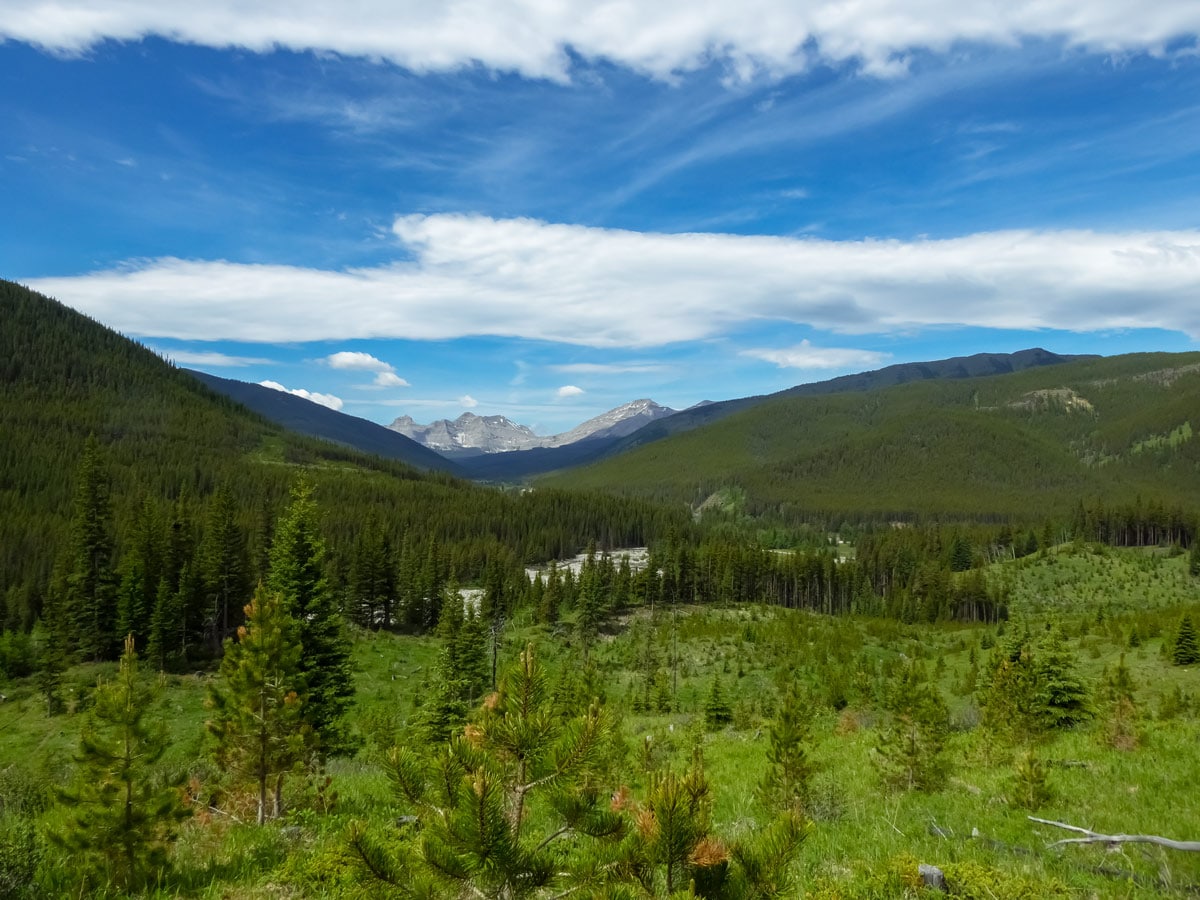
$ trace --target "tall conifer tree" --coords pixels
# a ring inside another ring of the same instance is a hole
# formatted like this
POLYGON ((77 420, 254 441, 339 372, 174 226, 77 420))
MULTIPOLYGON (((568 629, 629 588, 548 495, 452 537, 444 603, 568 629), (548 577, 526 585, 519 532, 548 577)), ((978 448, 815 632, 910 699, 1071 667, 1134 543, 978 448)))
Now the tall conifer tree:
POLYGON ((210 504, 204 536, 199 551, 202 583, 206 604, 204 627, 212 647, 218 650, 224 639, 232 634, 241 621, 241 615, 251 588, 246 535, 236 522, 236 507, 228 484, 222 484, 215 493, 210 504))
POLYGON ((85 659, 98 660, 111 656, 115 642, 115 587, 112 567, 113 547, 108 477, 101 463, 99 446, 95 436, 90 435, 77 471, 71 532, 70 559, 67 580, 67 603, 78 649, 85 659))
POLYGON ((292 491, 292 502, 279 520, 271 549, 267 588, 282 598, 289 613, 297 622, 301 650, 299 664, 306 688, 304 718, 310 728, 314 748, 321 758, 348 752, 353 746, 345 721, 345 714, 353 699, 354 688, 350 660, 351 646, 345 623, 325 575, 325 544, 319 533, 317 510, 310 486, 302 481, 292 491))

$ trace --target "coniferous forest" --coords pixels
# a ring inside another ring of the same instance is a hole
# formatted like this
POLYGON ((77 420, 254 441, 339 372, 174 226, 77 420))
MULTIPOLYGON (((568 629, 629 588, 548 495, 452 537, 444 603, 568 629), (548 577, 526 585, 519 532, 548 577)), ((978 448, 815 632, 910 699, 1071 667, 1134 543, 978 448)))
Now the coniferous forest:
POLYGON ((775 420, 755 410, 681 437, 700 448, 659 483, 654 448, 529 485, 481 486, 289 433, 218 395, 147 349, 17 284, 0 283, 0 897, 869 898, 953 896, 975 898, 1196 896, 1200 891, 1200 680, 1200 481, 1190 429, 1199 398, 1193 359, 1089 361, 1067 379, 1096 383, 1118 416, 1030 425, 1065 400, 1059 394, 1004 408, 1000 395, 1033 396, 1035 372, 963 384, 903 386, 819 401, 826 428, 854 404, 861 420, 834 442, 778 456, 818 415, 805 406, 775 420), (998 457, 972 457, 980 406, 1004 454, 1001 490, 968 498, 998 457), (970 413, 908 415, 915 406, 974 391, 970 413))

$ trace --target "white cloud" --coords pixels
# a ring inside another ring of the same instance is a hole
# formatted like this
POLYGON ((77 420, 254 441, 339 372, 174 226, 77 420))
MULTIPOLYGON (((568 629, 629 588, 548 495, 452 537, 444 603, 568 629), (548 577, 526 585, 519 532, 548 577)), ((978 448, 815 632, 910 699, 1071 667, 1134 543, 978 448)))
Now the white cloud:
POLYGON ((272 364, 272 360, 263 358, 233 356, 214 351, 202 351, 170 350, 152 347, 154 351, 167 357, 179 365, 208 367, 213 368, 232 368, 272 364))
POLYGON ((269 380, 258 382, 262 386, 286 393, 294 395, 339 412, 345 404, 342 399, 334 395, 308 391, 304 389, 289 389, 277 382, 269 380))
POLYGON ((1192 0, 1158 0, 1150 7, 1138 0, 1096 0, 1088 4, 998 3, 988 0, 861 0, 852 4, 841 0, 767 0, 698 4, 688 0, 629 3, 622 0, 568 0, 551 4, 535 0, 482 4, 469 0, 425 1, 369 0, 339 5, 317 0, 213 0, 190 4, 145 0, 6 0, 0 15, 0 35, 62 52, 81 52, 107 38, 130 41, 150 35, 212 47, 239 47, 263 53, 280 48, 322 51, 386 60, 416 71, 443 71, 473 65, 540 78, 567 79, 571 63, 567 49, 587 60, 603 59, 661 78, 719 61, 734 81, 763 71, 776 75, 802 70, 816 63, 858 62, 866 72, 886 76, 904 73, 911 50, 947 51, 961 44, 1013 45, 1024 39, 1051 40, 1106 53, 1141 51, 1160 53, 1175 41, 1178 52, 1189 52, 1200 27, 1200 6, 1192 0))
POLYGON ((408 381, 396 374, 394 366, 365 352, 341 351, 324 358, 323 362, 333 369, 376 372, 372 385, 366 387, 406 387, 410 386, 408 381))
POLYGON ((1086 231, 1012 231, 975 234, 953 239, 832 241, 810 238, 700 234, 650 234, 469 215, 405 216, 394 224, 413 260, 376 268, 339 271, 163 258, 81 276, 28 280, 29 285, 129 335, 183 340, 226 339, 249 343, 395 338, 437 340, 476 335, 508 336, 598 347, 642 348, 720 336, 757 322, 789 322, 849 334, 890 334, 931 326, 1088 331, 1155 327, 1200 337, 1200 231, 1101 233, 1086 231), (328 297, 342 298, 334 315, 328 297))
POLYGON ((466 409, 472 409, 478 406, 478 401, 468 394, 459 398, 458 403, 461 406, 466 409))
POLYGON ((558 388, 555 395, 559 398, 566 398, 578 396, 583 394, 586 392, 581 388, 574 385, 565 385, 558 388))
POLYGON ((323 361, 333 369, 345 370, 369 371, 379 373, 394 372, 393 366, 365 352, 342 351, 330 355, 323 361))
POLYGON ((804 340, 798 345, 780 349, 751 349, 743 351, 742 355, 760 359, 773 363, 782 368, 791 368, 808 370, 831 369, 846 369, 862 367, 876 366, 889 358, 890 354, 875 351, 847 348, 814 347, 808 340, 804 340))
POLYGON ((393 372, 380 372, 375 375, 374 384, 383 387, 409 387, 410 383, 393 372))

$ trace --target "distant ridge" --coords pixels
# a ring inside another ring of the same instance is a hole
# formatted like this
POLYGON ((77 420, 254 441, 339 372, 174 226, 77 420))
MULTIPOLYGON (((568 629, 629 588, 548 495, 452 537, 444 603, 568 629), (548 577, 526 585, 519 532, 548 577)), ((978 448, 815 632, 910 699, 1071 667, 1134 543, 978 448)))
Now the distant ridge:
POLYGON ((439 454, 396 432, 370 421, 332 410, 298 396, 255 384, 221 377, 190 369, 183 370, 211 389, 245 406, 281 426, 298 433, 327 440, 384 458, 398 460, 423 469, 461 474, 457 466, 439 454))
POLYGON ((973 378, 1014 372, 1098 357, 1056 354, 1040 348, 1032 348, 1009 354, 983 353, 941 360, 895 364, 876 370, 795 386, 776 393, 722 401, 703 401, 685 410, 654 420, 629 434, 564 446, 491 454, 487 457, 459 460, 469 477, 498 481, 512 480, 588 464, 615 456, 641 446, 721 420, 730 415, 778 398, 866 391, 923 380, 973 378))
POLYGON ((614 446, 608 455, 614 454, 711 423, 764 402, 785 397, 817 396, 848 392, 860 392, 925 380, 970 378, 1004 374, 1100 357, 1096 355, 1066 355, 1054 353, 1041 348, 1030 348, 1012 353, 982 353, 939 360, 895 364, 878 369, 795 386, 771 394, 707 403, 693 407, 649 425, 614 446))
POLYGON ((1068 523, 1083 503, 1128 504, 1179 512, 1200 505, 1200 352, 1065 358, 1035 350, 1016 359, 987 355, 905 366, 780 392, 704 424, 685 414, 688 427, 656 441, 644 437, 681 417, 661 420, 631 437, 643 444, 627 450, 620 441, 603 460, 547 477, 538 484, 600 490, 720 510, 720 514, 778 516, 783 522, 914 521, 923 518, 1024 521, 1051 516, 1068 523))

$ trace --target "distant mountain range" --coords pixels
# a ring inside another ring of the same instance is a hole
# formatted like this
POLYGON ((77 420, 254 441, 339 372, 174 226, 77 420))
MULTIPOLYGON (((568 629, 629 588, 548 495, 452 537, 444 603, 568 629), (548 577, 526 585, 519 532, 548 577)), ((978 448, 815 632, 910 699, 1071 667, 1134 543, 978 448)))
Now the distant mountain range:
POLYGON ((608 459, 663 439, 714 424, 728 417, 780 399, 865 392, 914 382, 958 380, 1010 373, 1096 358, 1055 354, 1037 347, 1010 354, 983 354, 932 361, 897 364, 870 371, 792 387, 773 394, 702 403, 678 412, 647 399, 634 400, 558 435, 542 436, 504 416, 481 416, 468 412, 453 420, 439 420, 423 426, 405 414, 387 427, 334 411, 298 397, 253 384, 193 372, 210 387, 246 405, 284 427, 425 468, 444 470, 482 481, 510 482, 608 459))
POLYGON ((0 565, 44 583, 50 558, 36 549, 62 542, 71 481, 62 477, 94 433, 111 455, 113 483, 130 517, 142 486, 205 492, 226 481, 240 491, 282 499, 297 467, 312 467, 345 501, 339 511, 382 502, 407 509, 474 509, 495 496, 441 475, 460 471, 478 480, 509 481, 546 472, 536 484, 628 494, 694 509, 792 522, 909 521, 924 517, 1021 521, 1069 520, 1082 503, 1196 510, 1200 499, 1200 353, 1067 357, 1038 349, 901 365, 791 388, 777 394, 710 403, 675 413, 647 400, 627 404, 562 434, 543 439, 500 417, 467 417, 441 426, 444 436, 480 425, 475 439, 458 438, 458 448, 477 455, 450 460, 395 431, 268 388, 176 369, 157 355, 62 306, 10 282, 0 281, 5 328, 0 330, 0 420, 6 482, 0 488, 0 565), (504 423, 520 450, 484 452, 482 434, 504 423), (392 460, 403 460, 439 473, 423 474, 392 460))
POLYGON ((371 421, 338 412, 298 396, 256 384, 229 379, 194 370, 184 370, 212 390, 224 395, 283 427, 298 433, 327 440, 371 454, 404 462, 422 469, 462 474, 452 461, 403 435, 371 421))
POLYGON ((647 399, 639 399, 610 410, 583 423, 567 432, 549 436, 539 436, 526 426, 516 423, 504 416, 479 416, 467 411, 454 420, 438 420, 426 425, 418 424, 408 415, 395 419, 387 428, 449 458, 468 458, 484 454, 505 453, 543 448, 558 448, 584 441, 617 439, 629 435, 651 422, 675 414, 674 410, 647 399))

